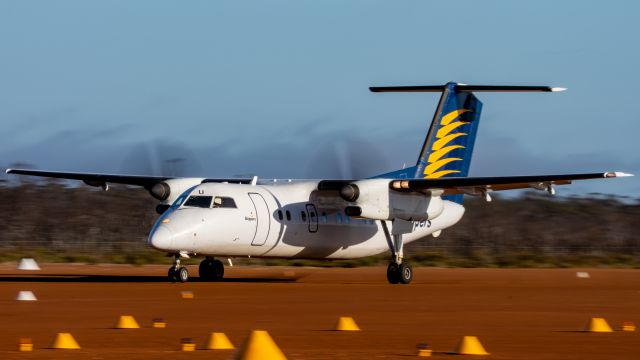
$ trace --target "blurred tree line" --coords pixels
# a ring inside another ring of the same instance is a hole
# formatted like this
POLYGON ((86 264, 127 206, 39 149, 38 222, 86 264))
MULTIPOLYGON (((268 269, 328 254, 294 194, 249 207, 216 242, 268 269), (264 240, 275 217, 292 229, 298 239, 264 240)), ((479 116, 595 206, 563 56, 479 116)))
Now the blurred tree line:
MULTIPOLYGON (((437 266, 619 266, 640 267, 640 238, 638 234, 640 215, 640 201, 602 196, 565 198, 548 196, 535 192, 512 198, 495 197, 489 204, 478 198, 467 197, 465 201, 466 213, 461 222, 437 238, 429 237, 408 245, 407 252, 413 263, 437 266)), ((113 185, 108 191, 51 180, 22 179, 0 182, 0 262, 30 256, 42 261, 63 261, 128 263, 171 262, 165 255, 149 248, 146 244, 146 238, 157 215, 154 210, 157 203, 144 189, 113 185)), ((387 254, 376 257, 336 263, 343 266, 349 266, 386 263, 387 254)), ((328 266, 325 262, 292 261, 293 264, 328 266)), ((285 264, 289 262, 270 260, 262 263, 285 264)))

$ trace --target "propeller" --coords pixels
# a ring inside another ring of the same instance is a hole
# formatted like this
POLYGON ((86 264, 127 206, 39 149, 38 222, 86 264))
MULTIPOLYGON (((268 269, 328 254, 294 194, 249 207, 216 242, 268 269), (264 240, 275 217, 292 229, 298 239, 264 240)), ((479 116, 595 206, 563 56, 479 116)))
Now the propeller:
POLYGON ((124 157, 122 168, 123 173, 144 175, 182 177, 187 176, 193 176, 202 171, 202 169, 193 151, 189 149, 186 145, 162 140, 153 140, 155 141, 143 142, 133 144, 124 157))
POLYGON ((307 167, 306 178, 334 179, 360 179, 369 177, 392 170, 389 165, 389 161, 383 150, 378 146, 368 141, 352 137, 349 137, 325 144, 319 147, 317 151, 312 155, 310 163, 307 167))

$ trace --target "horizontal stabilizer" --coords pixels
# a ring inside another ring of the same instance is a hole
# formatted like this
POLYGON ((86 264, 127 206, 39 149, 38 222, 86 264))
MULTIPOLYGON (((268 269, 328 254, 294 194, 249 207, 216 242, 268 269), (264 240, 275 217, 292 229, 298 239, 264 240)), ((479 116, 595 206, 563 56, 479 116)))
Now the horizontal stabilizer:
MULTIPOLYGON (((456 84, 456 90, 459 92, 554 92, 565 91, 567 88, 543 86, 512 86, 490 85, 474 85, 456 84)), ((369 87, 370 91, 375 92, 443 92, 447 85, 427 85, 425 86, 398 86, 376 87, 369 87)))

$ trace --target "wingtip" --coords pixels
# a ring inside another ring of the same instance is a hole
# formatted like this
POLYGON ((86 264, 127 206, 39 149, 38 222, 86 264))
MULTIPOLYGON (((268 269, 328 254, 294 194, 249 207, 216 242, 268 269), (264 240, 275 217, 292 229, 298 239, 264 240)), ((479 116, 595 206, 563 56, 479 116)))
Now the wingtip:
POLYGON ((615 177, 630 177, 634 176, 634 174, 622 172, 608 172, 603 175, 608 178, 615 177))
POLYGON ((552 87, 551 90, 553 92, 562 92, 567 90, 567 88, 561 87, 552 87))

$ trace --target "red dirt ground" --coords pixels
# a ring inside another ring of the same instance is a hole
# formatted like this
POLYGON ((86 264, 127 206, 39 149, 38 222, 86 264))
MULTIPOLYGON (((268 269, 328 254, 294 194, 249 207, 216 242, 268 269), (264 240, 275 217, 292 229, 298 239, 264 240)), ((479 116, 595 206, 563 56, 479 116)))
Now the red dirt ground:
MULTIPOLYGON (((0 359, 229 359, 234 352, 230 350, 179 352, 180 338, 191 337, 201 346, 210 332, 225 332, 237 347, 254 328, 267 330, 289 359, 362 359, 381 358, 398 359, 417 358, 416 344, 428 342, 435 352, 433 358, 453 358, 448 354, 463 335, 477 335, 489 353, 488 359, 640 359, 640 332, 586 333, 580 332, 590 317, 605 317, 616 331, 624 320, 640 324, 640 271, 597 269, 456 269, 416 268, 414 282, 409 285, 390 285, 386 283, 384 268, 329 269, 272 267, 227 267, 227 280, 217 283, 193 282, 182 284, 165 282, 166 266, 78 265, 41 264, 43 271, 15 271, 15 264, 0 264, 0 359), (48 350, 57 332, 71 332, 81 346, 81 350, 48 350), (361 328, 360 332, 332 332, 338 316, 352 316, 361 328), (113 330, 119 315, 133 315, 143 328, 133 330, 113 330), (18 353, 17 346, 20 337, 33 338, 35 350, 30 353, 18 353), (18 302, 15 298, 19 290, 32 290, 38 298, 38 302, 18 302), (167 321, 167 329, 150 328, 151 319, 158 317, 167 321), (181 291, 192 291, 195 299, 181 299, 181 291), (576 277, 576 271, 587 271, 592 277, 585 279, 576 277)), ((190 266, 191 274, 197 273, 196 267, 190 266)))

